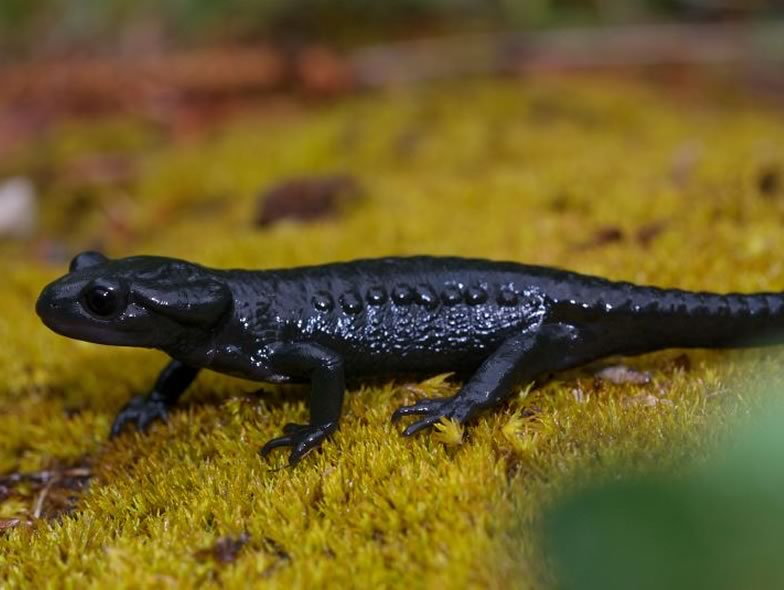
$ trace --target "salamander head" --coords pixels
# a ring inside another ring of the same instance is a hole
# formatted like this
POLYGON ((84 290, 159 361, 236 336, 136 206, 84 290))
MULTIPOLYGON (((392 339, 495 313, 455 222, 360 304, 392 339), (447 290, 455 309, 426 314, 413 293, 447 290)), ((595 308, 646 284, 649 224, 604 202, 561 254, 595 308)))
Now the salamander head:
POLYGON ((96 252, 85 252, 75 257, 71 263, 69 273, 44 288, 36 304, 36 311, 46 326, 59 334, 81 340, 105 344, 158 348, 168 347, 188 337, 192 338, 210 331, 232 307, 232 293, 215 272, 191 263, 167 258, 143 256, 111 260, 96 252))

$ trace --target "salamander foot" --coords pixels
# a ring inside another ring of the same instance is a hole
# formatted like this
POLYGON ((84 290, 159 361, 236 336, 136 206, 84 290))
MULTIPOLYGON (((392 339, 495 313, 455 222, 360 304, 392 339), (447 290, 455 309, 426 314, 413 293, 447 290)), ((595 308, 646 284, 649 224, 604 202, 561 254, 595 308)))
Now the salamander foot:
POLYGON ((168 417, 168 405, 163 399, 153 396, 135 396, 123 407, 117 415, 112 425, 110 433, 110 438, 115 438, 121 433, 127 424, 133 424, 139 431, 146 432, 152 423, 158 421, 165 422, 168 417))
POLYGON ((422 430, 433 426, 443 418, 453 419, 462 424, 473 414, 473 406, 457 396, 440 398, 425 398, 411 405, 399 407, 392 415, 392 421, 397 422, 400 418, 410 416, 424 416, 410 425, 403 431, 403 436, 411 436, 422 430))
POLYGON ((289 464, 293 466, 310 451, 320 446, 326 438, 336 430, 337 426, 336 421, 325 424, 317 425, 288 423, 283 428, 284 436, 273 438, 264 445, 260 451, 261 456, 266 456, 274 449, 280 447, 294 447, 289 456, 289 464))

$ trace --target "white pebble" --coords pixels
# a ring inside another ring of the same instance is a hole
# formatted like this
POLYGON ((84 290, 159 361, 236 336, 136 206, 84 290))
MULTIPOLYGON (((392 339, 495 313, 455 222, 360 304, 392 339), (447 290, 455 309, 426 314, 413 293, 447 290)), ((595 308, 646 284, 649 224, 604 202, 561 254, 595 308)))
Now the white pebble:
POLYGON ((0 237, 22 238, 30 236, 35 229, 37 218, 37 207, 35 190, 31 181, 23 177, 13 177, 0 182, 0 237))

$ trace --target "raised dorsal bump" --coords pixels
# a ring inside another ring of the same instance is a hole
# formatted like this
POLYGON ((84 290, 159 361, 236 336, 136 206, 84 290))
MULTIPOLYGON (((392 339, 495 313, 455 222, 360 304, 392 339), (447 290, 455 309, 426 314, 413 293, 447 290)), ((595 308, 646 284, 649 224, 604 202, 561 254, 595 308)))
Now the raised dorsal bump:
POLYGON ((362 311, 363 305, 362 300, 357 292, 352 290, 350 290, 343 293, 340 297, 340 301, 341 307, 345 313, 353 315, 357 314, 362 311))
POLYGON ((432 287, 427 284, 419 284, 416 289, 416 302, 424 307, 428 309, 434 309, 438 304, 438 296, 432 287))
POLYGON ((325 312, 330 311, 334 308, 334 301, 330 293, 326 291, 319 291, 313 295, 312 299, 312 303, 315 308, 319 311, 325 312))
POLYGON ((395 286, 392 291, 392 298, 393 302, 399 305, 406 305, 412 303, 414 299, 414 289, 409 285, 404 283, 395 286))
POLYGON ((375 306, 379 306, 384 304, 387 300, 387 294, 386 289, 382 286, 373 286, 368 289, 366 296, 367 301, 369 305, 375 306))
POLYGON ((461 288, 456 285, 446 285, 442 291, 441 295, 441 299, 445 305, 450 306, 456 305, 461 302, 463 298, 463 294, 461 288))
POLYGON ((481 286, 471 286, 466 289, 465 296, 466 302, 470 305, 478 305, 484 303, 487 299, 487 293, 486 289, 481 286))
POLYGON ((498 293, 497 300, 498 304, 503 307, 509 307, 517 305, 518 301, 518 295, 512 287, 508 286, 505 286, 500 289, 498 293))

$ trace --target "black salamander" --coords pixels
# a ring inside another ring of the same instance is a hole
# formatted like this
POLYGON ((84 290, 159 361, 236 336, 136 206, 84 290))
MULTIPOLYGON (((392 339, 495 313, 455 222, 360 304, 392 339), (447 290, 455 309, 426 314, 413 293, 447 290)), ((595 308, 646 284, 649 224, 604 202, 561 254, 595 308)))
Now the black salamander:
POLYGON ((83 252, 72 261, 69 273, 45 287, 37 303, 37 312, 47 327, 65 336, 98 343, 160 349, 172 357, 148 396, 133 398, 118 414, 111 429, 114 437, 129 423, 144 431, 155 419, 160 421, 203 368, 259 381, 310 383, 310 423, 284 425, 283 436, 271 440, 262 448, 262 455, 277 447, 292 447, 289 460, 293 464, 337 430, 347 377, 380 377, 406 374, 469 373, 469 377, 455 396, 425 400, 397 409, 392 418, 417 417, 403 432, 409 436, 447 418, 463 423, 506 400, 518 384, 611 355, 634 355, 672 347, 724 347, 755 346, 781 342, 784 334, 784 295, 777 293, 719 295, 640 286, 548 268, 482 260, 432 257, 384 258, 278 270, 214 270, 176 259, 142 256, 111 260, 96 252, 83 252))

